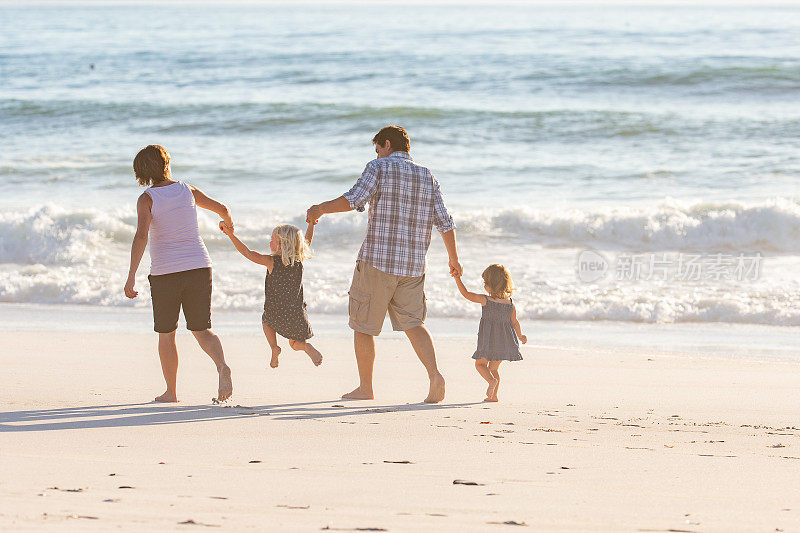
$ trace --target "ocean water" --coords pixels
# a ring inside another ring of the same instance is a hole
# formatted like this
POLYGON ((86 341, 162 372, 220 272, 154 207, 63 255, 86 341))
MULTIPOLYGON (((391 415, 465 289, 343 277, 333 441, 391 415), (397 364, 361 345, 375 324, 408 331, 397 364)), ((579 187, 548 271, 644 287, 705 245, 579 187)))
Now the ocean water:
MULTIPOLYGON (((508 265, 515 279, 517 311, 523 320, 665 323, 721 322, 779 326, 800 326, 800 38, 800 7, 539 5, 490 6, 240 5, 179 5, 138 7, 0 7, 0 304, 148 308, 147 255, 138 275, 139 300, 130 301, 122 294, 139 193, 131 167, 132 158, 145 144, 163 144, 173 157, 173 174, 231 206, 240 237, 253 248, 265 251, 272 227, 284 221, 302 225, 307 206, 345 193, 374 154, 370 139, 379 128, 391 122, 405 126, 412 136, 412 155, 437 175, 454 218, 468 285, 478 291, 481 270, 494 261, 508 265), (608 269, 596 280, 578 259, 585 250, 594 251, 608 269)), ((365 214, 326 216, 316 230, 313 258, 306 267, 306 293, 312 315, 344 313, 353 264, 365 230, 365 214)), ((239 256, 206 212, 200 225, 215 267, 214 308, 258 317, 263 298, 263 270, 239 256)), ((448 275, 442 244, 436 235, 428 257, 427 293, 432 318, 476 318, 480 308, 461 299, 448 275)))

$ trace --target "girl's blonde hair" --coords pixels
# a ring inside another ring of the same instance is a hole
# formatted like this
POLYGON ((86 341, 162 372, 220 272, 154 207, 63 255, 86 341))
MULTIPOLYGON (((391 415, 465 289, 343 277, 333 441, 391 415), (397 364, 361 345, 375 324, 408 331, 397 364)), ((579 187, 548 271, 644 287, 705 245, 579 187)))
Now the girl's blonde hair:
POLYGON ((280 253, 283 264, 287 266, 294 265, 295 262, 301 262, 305 259, 311 258, 312 256, 310 249, 301 229, 295 226, 287 224, 277 226, 273 231, 277 236, 280 247, 280 253))
POLYGON ((482 277, 490 296, 497 299, 505 299, 509 298, 514 290, 513 282, 510 273, 506 267, 500 264, 492 264, 483 271, 482 277))

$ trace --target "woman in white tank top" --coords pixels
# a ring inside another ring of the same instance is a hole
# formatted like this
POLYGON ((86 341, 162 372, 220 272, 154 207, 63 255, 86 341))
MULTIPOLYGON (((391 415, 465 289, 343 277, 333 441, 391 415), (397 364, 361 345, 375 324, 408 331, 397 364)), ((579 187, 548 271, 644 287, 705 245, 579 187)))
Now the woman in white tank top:
POLYGON ((162 146, 151 145, 138 152, 133 164, 136 177, 140 185, 151 185, 137 200, 138 223, 132 245, 130 268, 124 291, 127 298, 134 298, 139 294, 135 289, 135 276, 146 246, 150 241, 151 270, 148 278, 151 288, 155 330, 159 335, 158 351, 167 388, 165 393, 154 399, 160 402, 177 402, 176 386, 178 358, 175 336, 181 307, 188 327, 204 351, 210 356, 216 365, 219 376, 218 400, 225 400, 232 395, 231 372, 225 361, 221 342, 211 329, 211 260, 199 232, 196 206, 218 213, 225 225, 233 228, 233 222, 226 206, 209 197, 193 186, 171 179, 169 154, 162 146))

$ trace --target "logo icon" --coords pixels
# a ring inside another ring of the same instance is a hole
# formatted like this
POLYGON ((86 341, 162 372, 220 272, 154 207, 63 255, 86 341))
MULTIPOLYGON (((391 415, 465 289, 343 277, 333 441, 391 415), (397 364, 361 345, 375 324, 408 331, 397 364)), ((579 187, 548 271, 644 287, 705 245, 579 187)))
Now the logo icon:
POLYGON ((584 250, 579 254, 577 259, 576 270, 579 280, 585 283, 591 283, 602 279, 608 274, 609 268, 609 264, 605 257, 599 253, 592 250, 584 250))

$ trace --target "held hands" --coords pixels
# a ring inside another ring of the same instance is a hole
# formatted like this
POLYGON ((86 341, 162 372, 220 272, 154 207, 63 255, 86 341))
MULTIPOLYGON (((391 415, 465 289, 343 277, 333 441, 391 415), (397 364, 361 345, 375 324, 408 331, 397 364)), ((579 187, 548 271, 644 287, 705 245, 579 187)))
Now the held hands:
POLYGON ((463 274, 463 268, 459 262, 457 258, 450 258, 449 261, 450 275, 455 278, 460 278, 463 274))
POLYGON ((224 221, 220 221, 219 226, 220 230, 226 235, 230 237, 234 234, 234 230, 233 225, 229 225, 224 221))
POLYGON ((312 205, 307 211, 307 215, 306 222, 310 224, 315 225, 319 222, 319 220, 324 213, 323 212, 319 205, 312 205))
POLYGON ((522 344, 526 344, 527 342, 527 336, 523 334, 520 334, 518 338, 522 344))

